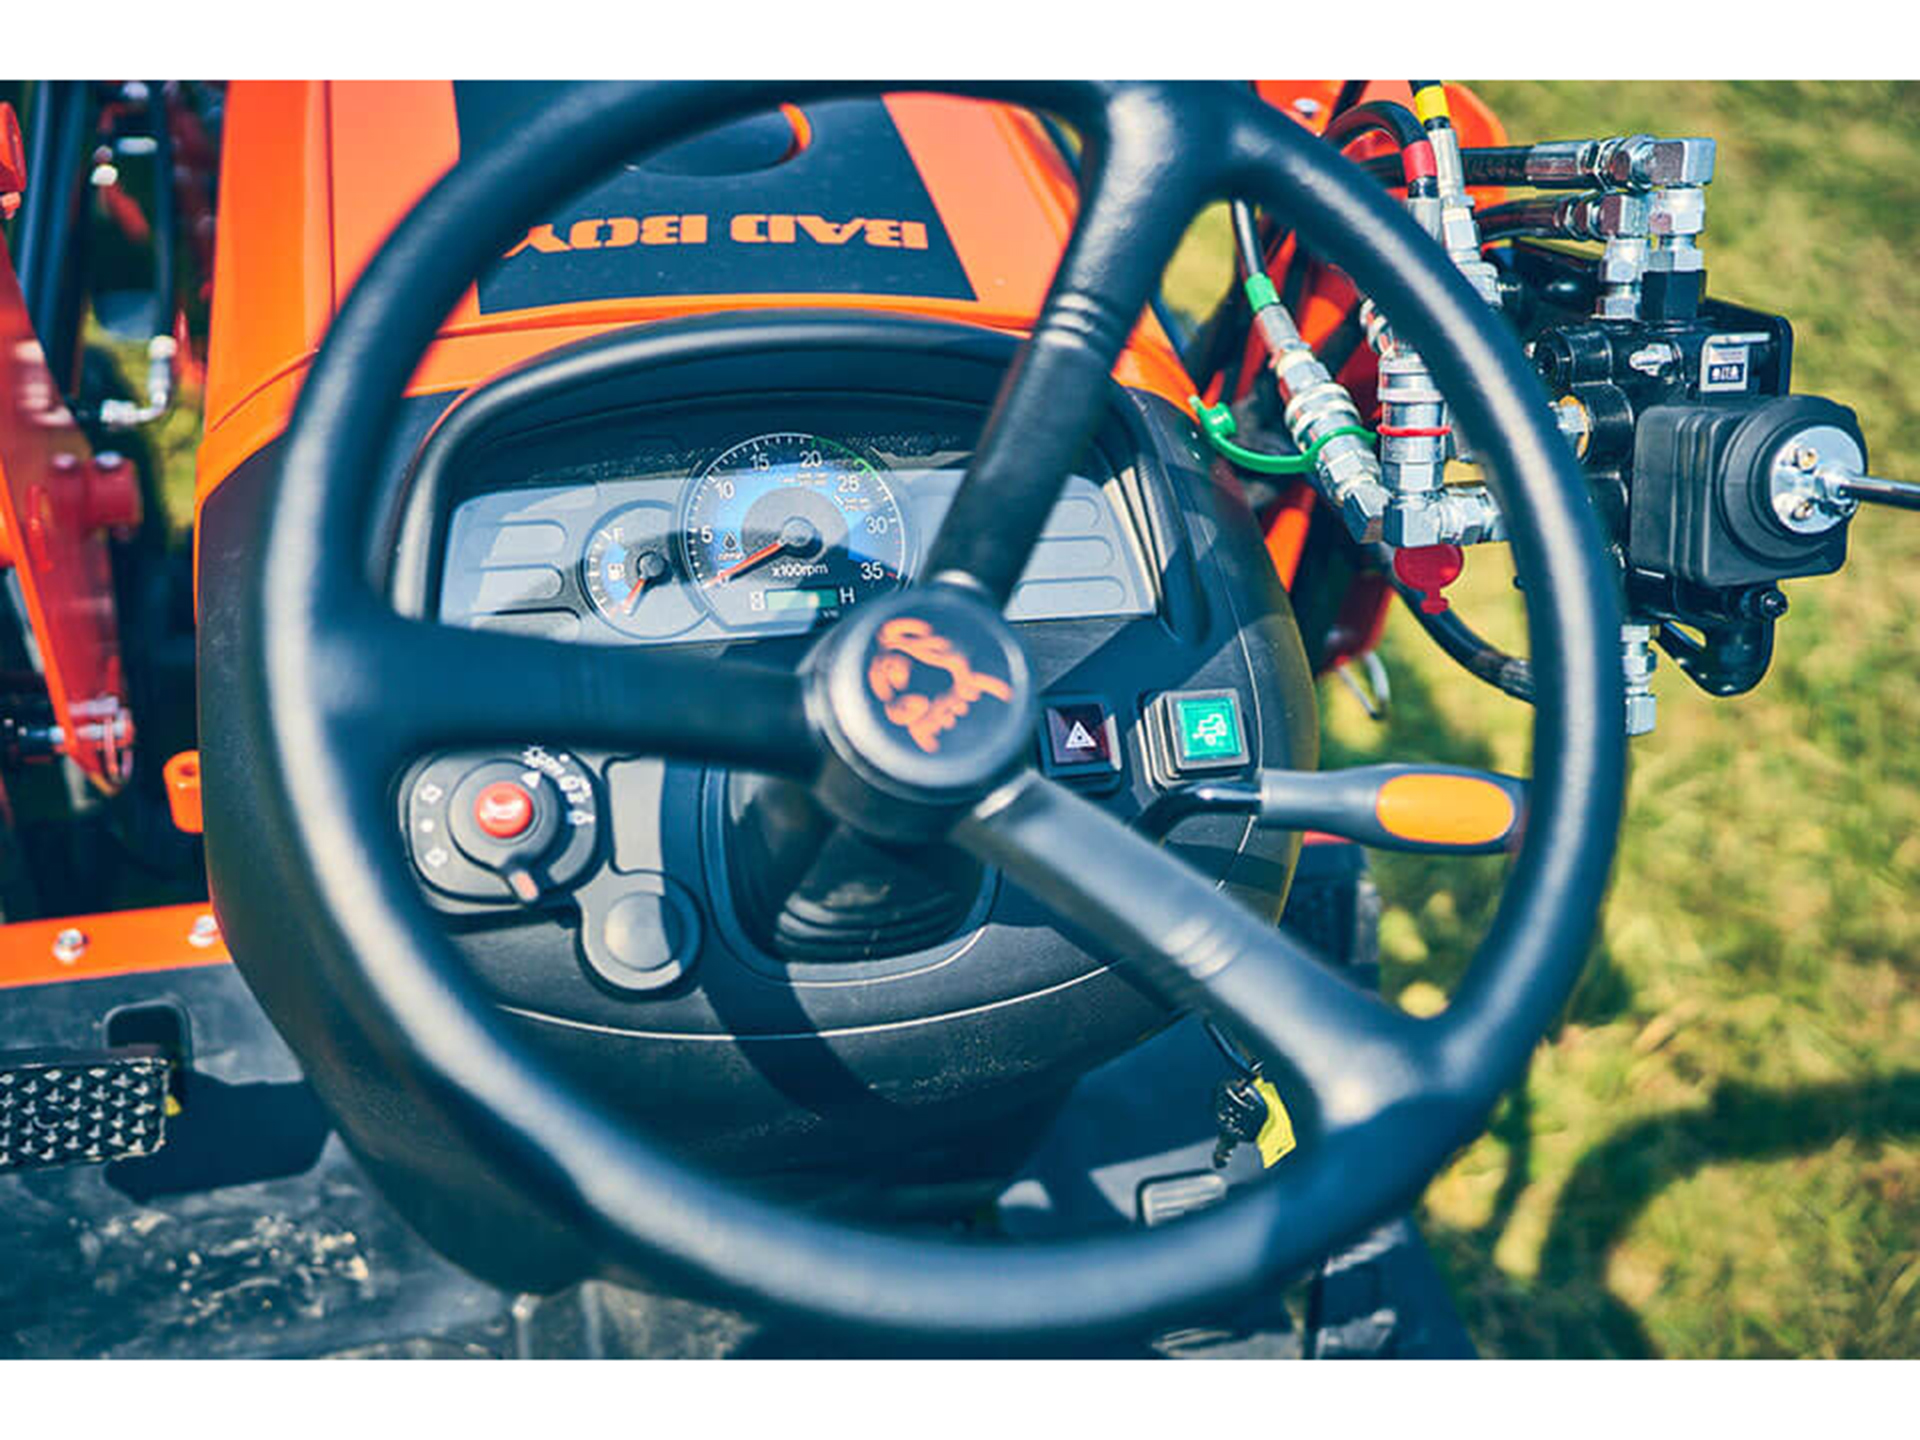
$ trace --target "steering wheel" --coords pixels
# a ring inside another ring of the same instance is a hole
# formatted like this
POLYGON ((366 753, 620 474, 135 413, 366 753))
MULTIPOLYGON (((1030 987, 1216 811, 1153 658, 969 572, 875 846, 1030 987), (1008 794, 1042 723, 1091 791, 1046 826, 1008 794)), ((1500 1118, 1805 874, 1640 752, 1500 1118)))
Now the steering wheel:
MULTIPOLYGON (((1625 751, 1615 583, 1581 477, 1514 337, 1378 184, 1312 135, 1234 86, 1075 82, 971 87, 975 93, 1059 114, 1085 139, 1082 206, 1041 315, 1011 368, 918 585, 864 605, 824 635, 797 672, 658 649, 607 649, 421 623, 395 614, 373 578, 381 459, 396 432, 403 389, 461 292, 531 222, 631 157, 782 102, 902 88, 872 84, 600 84, 574 89, 440 181, 392 233, 346 301, 305 381, 267 511, 253 607, 236 622, 262 739, 245 776, 207 776, 283 829, 302 872, 279 912, 317 930, 308 958, 347 1028, 516 1191, 570 1227, 611 1278, 643 1278, 744 1308, 947 1347, 1057 1345, 1207 1318, 1409 1204, 1518 1077, 1576 981, 1602 899, 1620 817, 1625 751), (1076 795, 1024 768, 1036 710, 1020 640, 999 613, 1099 413, 1107 376, 1193 213, 1226 194, 1247 195, 1285 217, 1315 252, 1340 265, 1426 359, 1505 507, 1537 674, 1530 815, 1495 921, 1444 1014, 1419 1020, 1352 986, 1166 852, 1076 795), (840 819, 872 835, 951 838, 1025 887, 1166 999, 1219 1020, 1256 1053, 1282 1090, 1303 1141, 1284 1171, 1217 1208, 1155 1230, 1028 1245, 925 1237, 788 1209, 690 1165, 627 1125, 529 1050, 468 975, 401 858, 390 793, 399 770, 428 749, 530 737, 772 772, 804 781, 840 819), (914 691, 898 654, 943 656, 944 689, 914 691), (1096 853, 1104 866, 1077 870, 1058 859, 1096 853)), ((246 865, 208 828, 215 877, 246 865)))

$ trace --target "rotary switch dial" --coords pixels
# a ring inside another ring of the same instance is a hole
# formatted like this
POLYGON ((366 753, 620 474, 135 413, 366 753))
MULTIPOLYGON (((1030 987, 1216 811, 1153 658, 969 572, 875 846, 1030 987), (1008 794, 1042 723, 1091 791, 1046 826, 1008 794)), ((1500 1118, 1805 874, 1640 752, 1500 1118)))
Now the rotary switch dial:
POLYGON ((465 753, 438 757, 425 765, 408 785, 405 822, 415 868, 434 890, 461 900, 532 905, 579 879, 595 854, 598 811, 592 779, 573 756, 534 745, 515 753, 465 753))

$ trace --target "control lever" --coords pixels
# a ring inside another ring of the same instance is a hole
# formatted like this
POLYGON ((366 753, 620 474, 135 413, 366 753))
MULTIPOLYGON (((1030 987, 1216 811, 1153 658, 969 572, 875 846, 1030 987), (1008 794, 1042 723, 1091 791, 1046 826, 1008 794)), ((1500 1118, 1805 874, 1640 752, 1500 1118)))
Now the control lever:
POLYGON ((1152 838, 1162 838, 1184 820, 1198 814, 1250 815, 1258 825, 1333 834, 1373 848, 1436 854, 1483 854, 1509 849, 1517 840, 1524 820, 1526 793, 1525 781, 1481 770, 1435 765, 1383 764, 1328 771, 1263 770, 1250 780, 1204 781, 1161 794, 1141 815, 1135 827, 1152 838))
POLYGON ((1834 480, 1832 488, 1839 497, 1860 502, 1879 504, 1907 510, 1920 510, 1920 484, 1867 476, 1848 475, 1834 480))
POLYGON ((1765 476, 1774 517, 1786 530, 1797 535, 1820 535, 1847 520, 1860 502, 1880 504, 1908 510, 1920 509, 1920 485, 1866 475, 1866 459, 1858 436, 1829 423, 1805 426, 1785 439, 1773 452, 1765 476))

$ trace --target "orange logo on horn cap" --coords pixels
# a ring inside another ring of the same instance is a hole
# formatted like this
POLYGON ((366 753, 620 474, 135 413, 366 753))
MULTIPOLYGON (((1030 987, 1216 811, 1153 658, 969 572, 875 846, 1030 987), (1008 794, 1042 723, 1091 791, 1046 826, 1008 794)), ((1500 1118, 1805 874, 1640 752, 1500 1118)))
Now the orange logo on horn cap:
POLYGON ((983 696, 1011 704, 1013 693, 1008 682, 975 671, 968 660, 926 620, 902 616, 886 622, 878 631, 878 650, 868 666, 867 679, 872 694, 882 703, 887 720, 905 730, 922 750, 932 755, 940 750, 941 738, 983 696), (952 683, 938 695, 928 696, 909 689, 915 661, 945 673, 952 683))

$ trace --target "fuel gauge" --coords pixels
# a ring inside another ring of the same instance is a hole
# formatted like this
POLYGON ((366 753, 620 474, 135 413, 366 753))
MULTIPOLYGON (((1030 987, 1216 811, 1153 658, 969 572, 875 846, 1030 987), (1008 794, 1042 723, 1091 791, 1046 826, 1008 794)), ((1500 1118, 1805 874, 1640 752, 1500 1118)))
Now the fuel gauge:
POLYGON ((581 561, 582 585, 597 615, 622 633, 646 640, 667 639, 688 630, 702 618, 702 611, 690 597, 674 560, 672 537, 675 516, 672 506, 643 500, 610 513, 594 530, 581 561))

